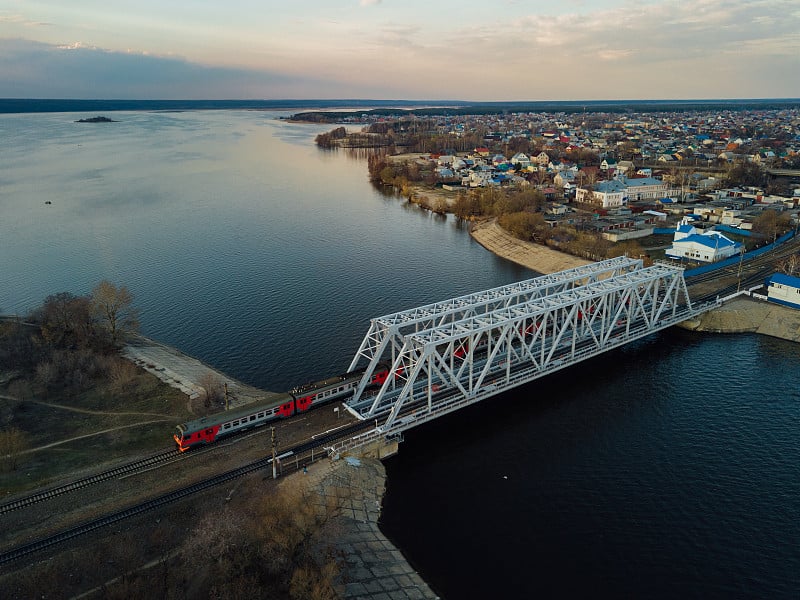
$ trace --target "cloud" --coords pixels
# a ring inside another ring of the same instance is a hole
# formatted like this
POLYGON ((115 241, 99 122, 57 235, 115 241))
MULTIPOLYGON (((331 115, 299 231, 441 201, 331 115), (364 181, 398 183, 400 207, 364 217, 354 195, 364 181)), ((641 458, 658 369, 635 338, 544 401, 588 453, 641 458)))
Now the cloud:
POLYGON ((398 36, 371 40, 382 59, 382 70, 434 86, 436 69, 451 88, 448 96, 473 98, 486 90, 502 93, 504 98, 641 98, 779 96, 800 96, 798 82, 786 74, 800 72, 800 13, 794 8, 796 0, 697 0, 693 2, 658 2, 639 5, 628 3, 615 8, 559 14, 526 14, 518 9, 513 17, 498 13, 495 19, 463 26, 415 32, 408 55, 388 51, 398 46, 398 36), (426 64, 407 65, 411 50, 414 56, 428 59, 426 64), (460 92, 452 93, 456 84, 460 92))
POLYGON ((272 98, 305 97, 313 87, 323 87, 330 82, 276 72, 207 66, 189 62, 177 57, 154 56, 139 52, 116 52, 100 49, 78 42, 58 46, 25 40, 7 40, 0 40, 0 81, 4 97, 75 98, 116 98, 157 99, 272 98))
POLYGON ((9 25, 29 27, 38 27, 51 25, 51 23, 44 22, 27 19, 26 17, 18 14, 0 14, 0 25, 9 25))
MULTIPOLYGON (((186 39, 186 31, 172 28, 173 38, 126 36, 115 53, 101 48, 117 42, 87 30, 75 30, 57 39, 48 27, 46 41, 61 45, 0 42, 0 88, 5 96, 36 88, 39 96, 69 95, 75 97, 243 97, 300 97, 457 98, 481 100, 519 99, 800 96, 800 82, 791 75, 800 71, 800 16, 794 0, 620 0, 595 10, 595 2, 573 0, 533 13, 534 2, 517 2, 511 10, 460 11, 407 9, 406 4, 383 2, 380 10, 366 10, 378 0, 358 0, 346 10, 331 9, 289 15, 285 21, 275 20, 274 29, 212 29, 186 39), (167 51, 179 52, 215 66, 188 61, 167 51), (155 54, 123 50, 127 46, 154 49, 155 54)), ((14 35, 28 37, 19 27, 14 35)))

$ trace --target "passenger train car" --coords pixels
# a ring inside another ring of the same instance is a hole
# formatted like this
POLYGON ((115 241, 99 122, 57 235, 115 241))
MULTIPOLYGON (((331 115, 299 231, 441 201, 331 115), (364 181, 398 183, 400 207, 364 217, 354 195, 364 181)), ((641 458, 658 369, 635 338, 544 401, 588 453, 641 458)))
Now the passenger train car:
MULTIPOLYGON (((177 426, 173 437, 182 452, 196 446, 212 443, 222 437, 276 420, 290 417, 297 413, 304 412, 312 407, 346 397, 353 394, 365 371, 361 369, 356 371, 295 387, 287 393, 264 403, 256 403, 184 423, 177 426)), ((382 385, 388 377, 390 367, 381 363, 375 367, 368 386, 373 387, 382 385)))

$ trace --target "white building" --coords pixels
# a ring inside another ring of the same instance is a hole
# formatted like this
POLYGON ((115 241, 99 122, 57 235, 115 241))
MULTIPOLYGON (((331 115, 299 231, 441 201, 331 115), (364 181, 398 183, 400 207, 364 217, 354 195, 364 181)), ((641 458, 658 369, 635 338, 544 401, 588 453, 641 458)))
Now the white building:
POLYGON ((531 159, 525 153, 519 152, 512 157, 510 161, 512 164, 517 165, 522 169, 526 169, 531 166, 531 159))
POLYGON ((617 180, 611 180, 598 183, 593 190, 586 188, 577 188, 576 197, 577 202, 599 204, 604 208, 612 208, 624 206, 627 202, 626 193, 626 186, 621 182, 617 180))
POLYGON ((767 300, 795 308, 800 308, 800 278, 791 276, 781 273, 776 273, 766 280, 768 292, 767 300))
POLYGON ((627 195, 630 201, 643 200, 657 200, 671 195, 668 184, 659 179, 650 177, 631 179, 624 178, 623 180, 627 188, 627 195))
MULTIPOLYGON (((669 258, 680 259, 684 258, 701 262, 715 262, 735 255, 740 251, 742 244, 731 240, 719 232, 711 231, 704 233, 687 233, 680 228, 675 234, 672 246, 664 252, 669 258)), ((692 226, 681 226, 685 228, 690 228, 696 231, 692 226)))

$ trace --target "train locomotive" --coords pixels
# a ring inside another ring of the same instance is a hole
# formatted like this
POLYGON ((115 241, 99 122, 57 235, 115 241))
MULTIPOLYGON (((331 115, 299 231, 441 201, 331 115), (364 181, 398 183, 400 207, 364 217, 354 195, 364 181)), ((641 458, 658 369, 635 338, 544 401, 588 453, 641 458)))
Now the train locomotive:
MULTIPOLYGON (((197 446, 213 443, 220 438, 309 410, 312 406, 316 406, 347 397, 353 394, 366 369, 361 369, 323 380, 298 386, 286 393, 263 403, 253 403, 235 410, 230 410, 177 425, 173 436, 179 450, 183 452, 197 446)), ((389 365, 379 363, 374 369, 368 385, 373 388, 382 385, 388 377, 389 365)))

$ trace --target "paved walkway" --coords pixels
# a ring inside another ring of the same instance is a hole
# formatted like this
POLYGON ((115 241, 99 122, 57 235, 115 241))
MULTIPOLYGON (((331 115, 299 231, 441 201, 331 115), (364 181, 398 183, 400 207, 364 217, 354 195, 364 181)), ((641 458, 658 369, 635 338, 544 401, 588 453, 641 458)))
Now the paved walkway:
POLYGON ((324 507, 329 497, 339 498, 343 533, 336 545, 342 552, 346 560, 344 597, 353 600, 416 600, 439 599, 408 563, 401 553, 382 533, 378 527, 385 481, 385 471, 381 462, 376 459, 352 459, 346 458, 335 462, 321 461, 310 466, 307 475, 300 473, 296 476, 307 476, 320 492, 320 506, 324 507))
POLYGON ((186 393, 191 399, 203 396, 206 392, 201 384, 209 375, 221 383, 227 383, 229 401, 231 408, 251 402, 279 396, 279 394, 262 390, 239 382, 203 363, 199 360, 183 353, 176 349, 142 336, 136 336, 131 338, 123 350, 123 356, 154 375, 166 383, 186 393))

